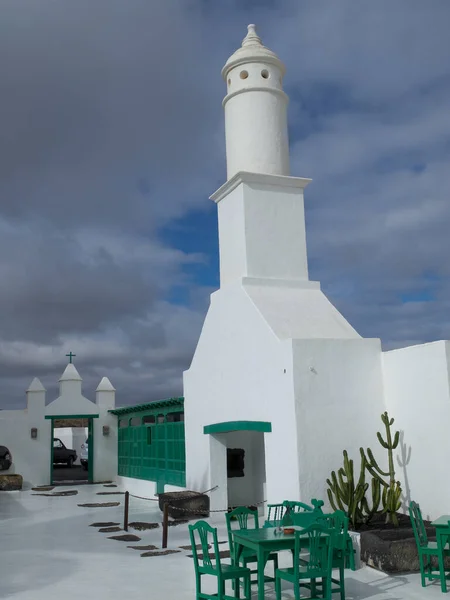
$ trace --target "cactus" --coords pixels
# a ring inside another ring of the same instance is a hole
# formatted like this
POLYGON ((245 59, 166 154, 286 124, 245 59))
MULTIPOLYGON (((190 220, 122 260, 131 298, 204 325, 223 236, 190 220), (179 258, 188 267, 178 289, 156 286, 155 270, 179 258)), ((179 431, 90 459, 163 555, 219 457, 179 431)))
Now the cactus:
POLYGON ((378 464, 371 450, 367 448, 367 458, 362 448, 360 449, 361 453, 365 460, 365 467, 374 480, 378 481, 378 486, 383 486, 383 490, 381 499, 383 508, 382 512, 386 514, 386 523, 391 522, 396 526, 398 526, 397 512, 401 505, 400 497, 402 492, 400 482, 395 480, 395 471, 393 455, 393 451, 397 448, 399 441, 399 430, 395 434, 392 440, 391 427, 394 422, 394 418, 389 419, 387 411, 380 416, 386 430, 386 440, 384 440, 380 432, 377 432, 377 437, 382 447, 386 449, 388 453, 388 471, 383 471, 378 464), (387 482, 385 477, 389 477, 387 482))
POLYGON ((344 466, 339 469, 337 473, 334 470, 331 474, 331 479, 327 479, 328 488, 327 493, 330 504, 334 510, 342 510, 348 515, 350 523, 353 528, 357 529, 360 524, 368 521, 378 509, 380 498, 380 486, 378 480, 372 478, 372 507, 371 509, 365 495, 370 485, 365 481, 366 460, 364 454, 361 452, 361 465, 359 478, 355 485, 353 460, 349 459, 347 451, 345 449, 343 453, 344 459, 344 466))

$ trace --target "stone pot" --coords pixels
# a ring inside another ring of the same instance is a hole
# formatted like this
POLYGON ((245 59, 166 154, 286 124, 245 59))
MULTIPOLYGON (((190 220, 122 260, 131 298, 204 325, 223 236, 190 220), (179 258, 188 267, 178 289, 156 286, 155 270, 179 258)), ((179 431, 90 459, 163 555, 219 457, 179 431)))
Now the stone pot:
POLYGON ((23 477, 18 474, 0 474, 0 491, 12 491, 21 490, 23 485, 23 477))
POLYGON ((210 502, 209 495, 191 491, 181 491, 179 492, 168 492, 159 494, 159 507, 162 512, 166 501, 169 505, 169 516, 174 519, 195 519, 209 516, 210 502))
MULTIPOLYGON (((411 573, 420 571, 418 552, 412 528, 376 530, 361 532, 361 558, 367 565, 384 572, 388 574, 411 573)), ((429 541, 436 541, 435 529, 427 527, 427 534, 429 541)), ((450 557, 445 558, 446 570, 450 569, 450 557)), ((433 564, 437 569, 437 559, 433 558, 433 564)))

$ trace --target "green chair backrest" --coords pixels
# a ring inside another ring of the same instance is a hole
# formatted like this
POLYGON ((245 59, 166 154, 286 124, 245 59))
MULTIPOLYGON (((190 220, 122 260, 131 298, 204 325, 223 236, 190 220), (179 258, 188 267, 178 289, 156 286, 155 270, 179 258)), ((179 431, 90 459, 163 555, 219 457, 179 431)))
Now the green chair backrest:
POLYGON ((267 506, 268 510, 268 514, 267 521, 272 523, 281 522, 285 514, 286 510, 286 506, 282 503, 280 504, 268 504, 267 506))
POLYGON ((335 532, 335 538, 334 547, 345 552, 347 541, 349 520, 345 512, 338 510, 330 514, 317 515, 317 522, 324 523, 327 527, 335 532))
POLYGON ((301 511, 303 512, 292 513, 290 514, 291 520, 291 525, 297 526, 305 528, 310 526, 315 523, 319 522, 319 519, 324 516, 322 513, 318 513, 313 511, 301 511))
POLYGON ((295 531, 295 556, 299 558, 294 561, 294 577, 299 580, 300 572, 300 553, 304 551, 304 541, 306 536, 308 540, 309 559, 306 568, 306 574, 303 566, 302 571, 302 578, 331 578, 331 574, 333 558, 333 552, 335 540, 334 532, 322 523, 312 523, 305 531, 295 531))
POLYGON ((314 499, 311 500, 311 504, 314 508, 313 507, 314 512, 324 513, 323 512, 322 508, 324 505, 324 501, 312 498, 314 499))
POLYGON ((193 554, 194 566, 196 574, 200 572, 214 575, 218 575, 221 571, 221 567, 217 533, 217 529, 212 527, 206 521, 200 520, 193 525, 189 525, 189 532, 192 550, 193 554), (209 547, 211 545, 213 552, 213 557, 210 556, 209 547), (201 556, 198 551, 197 544, 201 549, 201 556))
POLYGON ((234 548, 232 531, 233 529, 232 524, 233 522, 237 523, 237 527, 234 529, 259 529, 258 509, 252 509, 242 506, 243 507, 238 507, 231 511, 225 514, 228 536, 230 551, 232 556, 234 552, 234 548), (254 522, 249 528, 249 519, 254 522))
POLYGON ((282 503, 285 507, 290 509, 291 513, 295 513, 307 511, 313 511, 313 507, 299 501, 290 501, 286 500, 282 503))
POLYGON ((417 545, 423 547, 428 545, 428 539, 426 529, 424 524, 420 507, 418 503, 411 501, 409 507, 409 511, 410 519, 412 524, 414 535, 417 545))

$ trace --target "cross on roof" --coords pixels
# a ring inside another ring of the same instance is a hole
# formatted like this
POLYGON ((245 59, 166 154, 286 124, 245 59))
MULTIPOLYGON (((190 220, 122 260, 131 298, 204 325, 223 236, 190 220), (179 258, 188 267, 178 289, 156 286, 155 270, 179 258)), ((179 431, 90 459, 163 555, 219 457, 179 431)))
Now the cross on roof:
POLYGON ((70 358, 69 359, 70 364, 72 364, 72 358, 76 356, 77 355, 72 353, 72 352, 68 352, 70 353, 65 355, 65 356, 70 358))

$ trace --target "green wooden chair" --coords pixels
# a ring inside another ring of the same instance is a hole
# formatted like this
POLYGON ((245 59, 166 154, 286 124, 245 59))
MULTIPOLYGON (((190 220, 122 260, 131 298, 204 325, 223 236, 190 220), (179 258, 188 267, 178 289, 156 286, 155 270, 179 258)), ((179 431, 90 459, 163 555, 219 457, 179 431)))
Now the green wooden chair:
POLYGON ((444 568, 444 556, 450 556, 450 548, 444 548, 441 555, 438 548, 437 542, 429 542, 426 529, 424 524, 420 507, 416 502, 412 501, 409 506, 409 513, 418 552, 422 587, 426 587, 426 578, 430 581, 437 579, 440 580, 442 591, 446 591, 446 576, 444 568), (432 565, 432 556, 437 557, 440 566, 438 570, 434 569, 432 565))
POLYGON ((225 584, 228 579, 234 582, 234 598, 240 598, 240 587, 239 582, 241 578, 244 583, 244 588, 245 600, 251 600, 251 592, 250 569, 234 565, 229 565, 221 564, 217 535, 217 529, 212 527, 205 521, 199 521, 193 525, 189 525, 189 532, 193 554, 196 582, 196 600, 228 600, 233 597, 225 594, 225 584), (218 583, 218 592, 214 594, 208 594, 201 591, 202 577, 204 575, 216 576, 218 583), (197 547, 197 537, 199 541, 201 549, 201 557, 198 552, 197 547), (213 549, 213 558, 209 553, 209 544, 211 544, 213 549))
POLYGON ((285 500, 283 503, 284 506, 291 511, 291 513, 307 512, 311 512, 313 511, 313 507, 305 503, 298 501, 291 501, 285 500))
MULTIPOLYGON (((318 517, 318 523, 324 523, 328 528, 333 530, 335 535, 334 544, 332 564, 332 569, 339 569, 339 579, 331 577, 331 582, 337 586, 332 589, 332 594, 339 592, 341 600, 345 600, 345 587, 344 570, 346 567, 348 556, 348 540, 350 540, 351 546, 351 557, 354 553, 352 540, 348 535, 348 516, 342 511, 338 510, 331 514, 318 517)), ((354 565, 354 557, 353 562, 354 565)))
MULTIPOLYGON (((233 510, 225 514, 227 527, 230 552, 233 561, 234 551, 233 529, 232 524, 236 523, 238 529, 244 529, 246 530, 250 528, 259 529, 259 521, 257 509, 251 509, 247 507, 238 507, 233 510), (253 520, 253 527, 249 527, 249 520, 253 520)), ((242 561, 242 566, 247 567, 248 564, 253 563, 257 563, 257 555, 250 549, 244 548, 240 557, 240 561, 242 561)), ((274 574, 278 566, 278 556, 276 552, 269 555, 268 559, 274 562, 274 574)), ((275 577, 265 576, 266 581, 274 581, 275 577)), ((251 571, 251 574, 257 574, 257 567, 251 571)), ((257 578, 250 582, 253 583, 257 583, 257 578)))
POLYGON ((286 516, 287 513, 293 514, 294 513, 313 512, 322 514, 323 501, 312 499, 311 503, 313 506, 307 504, 299 501, 294 501, 286 500, 279 504, 268 504, 268 516, 263 527, 276 527, 283 524, 283 520, 286 516))
POLYGON ((300 588, 304 587, 310 590, 309 599, 314 600, 322 599, 331 600, 332 589, 331 581, 334 541, 334 533, 323 524, 315 523, 302 532, 295 531, 295 551, 293 555, 293 566, 289 568, 277 569, 275 587, 277 600, 281 600, 281 581, 285 580, 293 584, 295 600, 300 600, 300 588), (309 550, 308 560, 303 559, 300 554, 304 552, 305 542, 309 550), (316 583, 317 578, 321 580, 320 584, 316 583), (315 595, 320 592, 320 596, 315 595))

